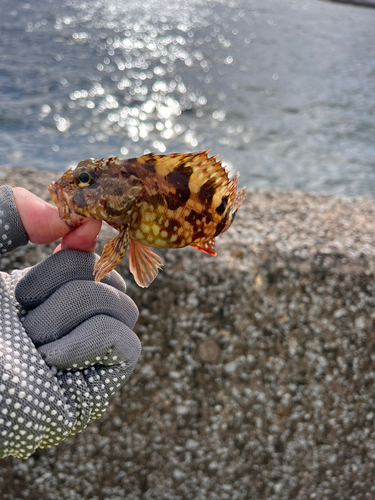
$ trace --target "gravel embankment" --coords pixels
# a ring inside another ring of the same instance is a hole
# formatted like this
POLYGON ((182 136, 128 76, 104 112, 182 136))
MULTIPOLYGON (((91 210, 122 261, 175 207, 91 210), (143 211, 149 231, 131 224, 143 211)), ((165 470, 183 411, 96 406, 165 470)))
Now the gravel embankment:
MULTIPOLYGON (((95 500, 260 499, 274 500, 339 499, 375 499, 375 270, 374 201, 274 191, 250 193, 232 228, 217 240, 218 257, 213 258, 191 249, 165 252, 165 269, 149 289, 143 290, 134 285, 128 272, 126 257, 119 270, 128 280, 129 292, 141 310, 137 330, 143 345, 142 357, 128 384, 115 396, 105 417, 89 426, 81 435, 70 438, 55 449, 39 451, 26 461, 7 458, 0 462, 0 489, 3 499, 95 500)), ((24 186, 39 195, 48 196, 45 186, 57 174, 19 171, 5 170, 2 182, 24 186)), ((3 269, 31 264, 53 251, 49 247, 39 248, 31 246, 16 252, 2 261, 3 269)))

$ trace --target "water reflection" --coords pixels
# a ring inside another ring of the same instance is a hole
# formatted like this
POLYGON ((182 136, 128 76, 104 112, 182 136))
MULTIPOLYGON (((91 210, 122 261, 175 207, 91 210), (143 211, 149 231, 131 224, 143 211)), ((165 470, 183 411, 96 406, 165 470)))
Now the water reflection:
POLYGON ((374 73, 375 48, 371 34, 375 12, 304 0, 214 0, 137 1, 113 0, 38 0, 28 3, 21 0, 3 0, 0 21, 0 42, 3 48, 0 58, 0 163, 14 163, 61 170, 85 157, 117 155, 139 155, 149 151, 167 152, 212 149, 241 172, 241 183, 256 187, 298 188, 375 196, 374 135, 375 80, 374 73))
MULTIPOLYGON (((45 130, 54 126, 68 136, 73 133, 86 136, 89 143, 106 142, 112 137, 122 137, 126 144, 120 148, 122 152, 135 148, 128 140, 140 144, 137 152, 151 147, 165 153, 169 141, 185 144, 188 149, 199 147, 194 118, 178 119, 184 112, 193 111, 198 118, 204 117, 201 108, 206 106, 207 100, 200 82, 210 83, 213 79, 203 79, 212 64, 211 52, 220 49, 222 54, 214 61, 217 66, 233 63, 233 57, 224 53, 232 44, 222 32, 223 27, 216 23, 205 37, 196 37, 194 29, 202 30, 208 27, 215 16, 213 8, 197 2, 168 4, 152 1, 132 4, 129 8, 128 2, 91 2, 70 1, 64 4, 64 9, 71 9, 72 14, 55 18, 54 29, 60 32, 72 28, 70 43, 75 46, 75 57, 85 59, 88 51, 91 55, 91 66, 85 80, 81 76, 78 89, 66 74, 59 82, 65 88, 73 88, 69 94, 69 102, 42 105, 39 117, 45 130)), ((213 120, 224 121, 225 110, 216 110, 212 114, 213 120)))

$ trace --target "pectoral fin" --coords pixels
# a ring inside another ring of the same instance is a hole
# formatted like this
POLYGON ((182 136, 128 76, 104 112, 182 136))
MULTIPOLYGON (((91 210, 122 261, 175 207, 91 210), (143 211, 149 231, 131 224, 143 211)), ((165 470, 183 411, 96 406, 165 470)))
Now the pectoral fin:
POLYGON ((136 282, 140 287, 145 288, 149 286, 156 277, 158 273, 158 269, 161 269, 163 263, 161 258, 149 248, 132 239, 130 240, 129 259, 129 266, 130 270, 133 275, 136 282))
POLYGON ((117 267, 125 255, 129 242, 129 226, 122 226, 119 231, 119 235, 114 238, 105 244, 100 258, 97 262, 94 267, 95 281, 101 281, 105 275, 117 267))

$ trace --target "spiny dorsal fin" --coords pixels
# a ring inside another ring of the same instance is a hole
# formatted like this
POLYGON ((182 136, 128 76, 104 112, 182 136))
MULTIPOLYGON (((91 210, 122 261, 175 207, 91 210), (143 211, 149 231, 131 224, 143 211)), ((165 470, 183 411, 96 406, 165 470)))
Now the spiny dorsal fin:
POLYGON ((209 151, 204 151, 196 154, 191 166, 196 167, 194 174, 194 182, 201 186, 206 185, 209 189, 217 191, 222 186, 226 185, 229 181, 229 177, 227 172, 221 161, 216 161, 217 155, 210 158, 208 156, 209 151))
POLYGON ((217 155, 210 158, 207 157, 210 150, 196 153, 176 153, 165 155, 158 155, 155 153, 146 154, 139 158, 142 162, 151 161, 155 162, 157 166, 160 166, 160 170, 162 170, 169 173, 175 170, 179 170, 181 174, 187 173, 189 178, 193 170, 195 173, 195 179, 202 184, 210 179, 212 179, 215 184, 218 183, 223 182, 223 180, 229 180, 228 175, 221 161, 216 161, 217 155))

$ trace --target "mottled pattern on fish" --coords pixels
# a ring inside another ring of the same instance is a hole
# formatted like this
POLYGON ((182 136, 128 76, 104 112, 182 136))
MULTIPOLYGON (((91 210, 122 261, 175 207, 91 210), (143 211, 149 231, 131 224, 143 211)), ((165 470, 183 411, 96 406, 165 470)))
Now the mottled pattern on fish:
POLYGON ((79 224, 82 217, 90 217, 105 221, 120 231, 119 236, 108 242, 96 267, 96 279, 100 280, 108 272, 120 263, 130 241, 130 268, 139 286, 148 286, 156 276, 162 260, 147 247, 180 248, 190 245, 212 255, 216 255, 213 239, 228 229, 245 196, 245 187, 237 193, 238 172, 231 181, 221 162, 216 162, 216 157, 208 158, 206 151, 199 153, 162 155, 150 154, 138 158, 123 160, 112 158, 105 160, 88 159, 80 162, 75 170, 68 170, 59 181, 50 185, 49 190, 60 211, 60 216, 73 225, 79 224))

